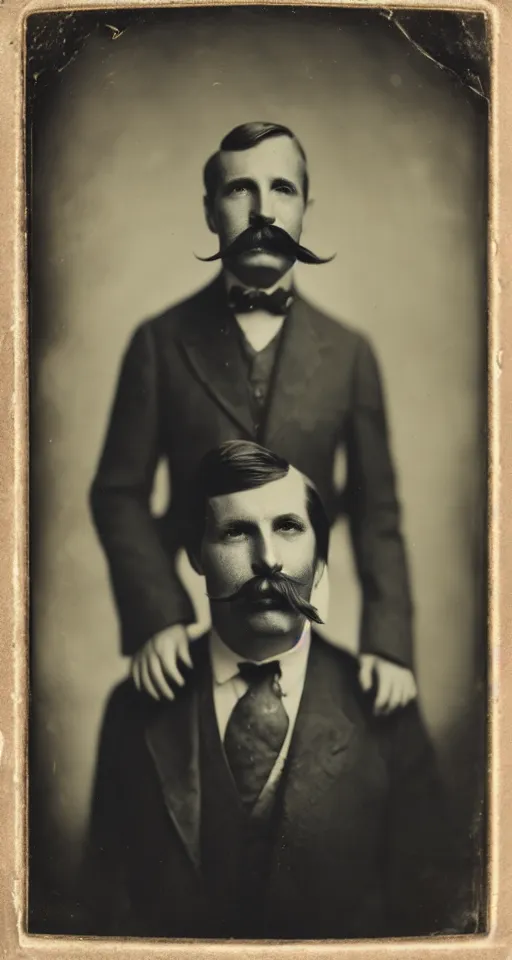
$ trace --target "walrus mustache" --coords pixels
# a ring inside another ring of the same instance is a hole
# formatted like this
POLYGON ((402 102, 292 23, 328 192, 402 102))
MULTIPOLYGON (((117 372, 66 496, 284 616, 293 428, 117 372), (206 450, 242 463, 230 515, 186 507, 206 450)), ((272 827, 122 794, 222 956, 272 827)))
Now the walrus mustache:
POLYGON ((195 257, 204 262, 210 262, 222 259, 229 259, 260 247, 268 252, 278 253, 290 259, 309 264, 324 264, 333 260, 336 254, 323 259, 294 239, 282 228, 272 225, 258 227, 251 226, 241 233, 229 244, 210 257, 195 257))
POLYGON ((209 599, 212 603, 224 603, 242 601, 251 603, 263 599, 274 599, 302 615, 312 622, 319 624, 323 623, 317 609, 300 595, 299 587, 304 585, 304 581, 279 572, 269 575, 259 575, 246 582, 234 593, 228 596, 217 597, 208 595, 209 599))

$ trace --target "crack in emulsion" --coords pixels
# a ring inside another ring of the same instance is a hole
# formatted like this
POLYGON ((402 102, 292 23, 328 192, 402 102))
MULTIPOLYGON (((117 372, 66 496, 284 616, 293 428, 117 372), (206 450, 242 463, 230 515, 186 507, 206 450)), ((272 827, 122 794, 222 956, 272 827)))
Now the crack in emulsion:
MULTIPOLYGON (((440 52, 435 54, 428 49, 425 40, 421 41, 412 36, 411 28, 404 23, 408 15, 402 15, 393 9, 380 10, 381 15, 389 22, 393 24, 415 49, 442 70, 450 73, 475 94, 489 102, 489 96, 480 72, 488 62, 489 55, 485 14, 449 14, 458 24, 458 36, 449 36, 448 31, 442 29, 435 32, 439 45, 444 45, 444 53, 447 60, 465 59, 465 63, 456 65, 445 62, 440 52), (477 30, 471 27, 477 23, 484 26, 483 36, 477 36, 477 30)), ((455 22, 452 18, 449 25, 453 28, 455 22)))

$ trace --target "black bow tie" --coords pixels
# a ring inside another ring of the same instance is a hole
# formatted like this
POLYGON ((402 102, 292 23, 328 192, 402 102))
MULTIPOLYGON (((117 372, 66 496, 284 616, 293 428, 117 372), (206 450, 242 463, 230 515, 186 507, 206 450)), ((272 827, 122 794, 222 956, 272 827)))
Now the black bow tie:
POLYGON ((261 682, 269 677, 273 679, 279 679, 281 675, 281 668, 278 660, 262 663, 254 663, 250 661, 245 661, 238 663, 238 668, 241 678, 250 686, 261 682))
POLYGON ((279 288, 271 294, 255 290, 247 290, 238 286, 233 286, 229 292, 229 304, 232 310, 236 313, 246 313, 258 310, 262 310, 275 315, 285 315, 288 311, 293 301, 293 296, 290 291, 279 288))

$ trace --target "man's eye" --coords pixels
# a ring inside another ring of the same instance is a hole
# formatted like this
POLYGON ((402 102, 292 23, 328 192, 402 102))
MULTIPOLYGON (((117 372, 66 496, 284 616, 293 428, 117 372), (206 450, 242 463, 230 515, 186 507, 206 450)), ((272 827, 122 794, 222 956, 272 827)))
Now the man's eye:
POLYGON ((228 196, 238 196, 246 194, 248 189, 246 185, 242 184, 234 184, 228 188, 227 193, 228 196))
POLYGON ((275 188, 277 192, 287 195, 292 196, 296 195, 297 191, 295 189, 291 184, 278 184, 275 188))
POLYGON ((282 520, 278 525, 278 531, 288 534, 294 534, 304 532, 304 528, 301 524, 296 521, 290 520, 282 520))
POLYGON ((231 541, 240 540, 244 538, 246 534, 245 530, 241 528, 233 528, 225 530, 222 534, 221 539, 225 541, 231 541))

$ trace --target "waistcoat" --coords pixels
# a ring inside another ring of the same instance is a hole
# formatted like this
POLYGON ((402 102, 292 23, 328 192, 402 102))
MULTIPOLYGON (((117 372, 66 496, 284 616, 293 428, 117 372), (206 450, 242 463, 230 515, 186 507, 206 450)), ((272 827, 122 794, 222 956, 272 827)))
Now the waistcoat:
POLYGON ((211 671, 205 671, 206 675, 200 692, 199 707, 201 804, 201 867, 219 922, 219 937, 259 937, 263 936, 264 895, 281 803, 281 791, 280 786, 270 797, 263 809, 259 807, 257 813, 248 813, 243 807, 226 759, 218 730, 213 698, 211 671))

